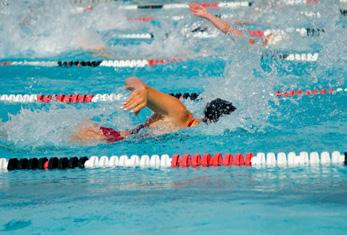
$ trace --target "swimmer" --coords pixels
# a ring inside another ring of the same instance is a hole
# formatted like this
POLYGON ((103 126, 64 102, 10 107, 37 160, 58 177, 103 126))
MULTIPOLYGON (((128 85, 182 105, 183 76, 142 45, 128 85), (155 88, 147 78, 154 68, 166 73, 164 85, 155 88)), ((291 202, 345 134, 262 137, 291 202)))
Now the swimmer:
POLYGON ((135 114, 136 116, 143 108, 148 107, 154 113, 145 123, 132 130, 122 131, 118 131, 111 128, 105 127, 90 121, 83 123, 79 128, 72 136, 72 141, 76 143, 83 144, 112 143, 123 140, 132 135, 138 133, 141 129, 146 128, 153 130, 153 133, 158 135, 177 131, 185 128, 194 127, 202 123, 208 124, 217 122, 221 116, 228 115, 237 109, 230 102, 218 98, 208 103, 207 104, 204 111, 204 117, 201 119, 194 117, 190 111, 180 102, 180 100, 172 96, 159 91, 149 86, 139 79, 140 78, 132 77, 125 80, 125 85, 126 89, 132 92, 130 96, 123 104, 122 108, 135 114))
MULTIPOLYGON (((218 17, 208 12, 207 8, 198 3, 192 2, 189 6, 190 11, 195 15, 199 17, 203 18, 211 22, 217 29, 226 34, 230 34, 234 36, 241 37, 245 37, 246 33, 245 32, 240 30, 235 27, 232 27, 229 23, 218 17)), ((267 45, 271 39, 272 35, 271 31, 267 31, 262 38, 262 44, 267 45)), ((255 40, 253 38, 249 38, 247 42, 251 45, 255 44, 255 40)))

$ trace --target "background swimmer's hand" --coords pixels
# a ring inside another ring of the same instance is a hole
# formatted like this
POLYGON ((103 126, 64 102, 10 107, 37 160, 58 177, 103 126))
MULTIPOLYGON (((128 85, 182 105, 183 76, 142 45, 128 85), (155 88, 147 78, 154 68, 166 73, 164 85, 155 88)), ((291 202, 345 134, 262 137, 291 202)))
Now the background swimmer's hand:
POLYGON ((240 37, 244 36, 244 33, 240 30, 236 28, 231 27, 228 22, 212 14, 210 14, 206 8, 200 4, 192 2, 189 6, 190 11, 195 15, 206 19, 212 23, 217 29, 224 33, 229 33, 235 36, 239 36, 240 37))
POLYGON ((208 13, 208 10, 200 4, 195 2, 194 2, 190 4, 189 3, 189 8, 192 13, 193 14, 200 17, 207 17, 208 13))

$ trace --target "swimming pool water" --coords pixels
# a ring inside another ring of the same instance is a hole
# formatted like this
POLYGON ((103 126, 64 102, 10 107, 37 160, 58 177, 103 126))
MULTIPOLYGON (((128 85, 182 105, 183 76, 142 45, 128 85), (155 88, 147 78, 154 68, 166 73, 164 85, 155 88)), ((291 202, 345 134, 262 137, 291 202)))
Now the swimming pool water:
MULTIPOLYGON (((320 59, 317 63, 289 62, 271 58, 267 60, 261 57, 265 50, 260 47, 250 50, 223 37, 225 52, 235 54, 226 56, 221 48, 214 48, 215 42, 199 40, 188 45, 197 47, 192 50, 197 55, 187 54, 188 60, 171 64, 139 69, 88 68, 0 67, 1 94, 121 93, 126 94, 123 87, 124 80, 130 76, 140 77, 148 84, 165 92, 202 92, 203 100, 197 102, 183 101, 196 115, 201 115, 205 100, 221 96, 232 100, 239 110, 230 117, 223 119, 221 123, 148 138, 134 138, 118 143, 93 146, 79 146, 69 143, 68 134, 78 121, 89 118, 115 128, 130 128, 144 121, 149 112, 145 110, 136 118, 120 109, 121 103, 68 105, 62 104, 0 104, 1 126, 10 132, 8 137, 0 139, 0 157, 85 156, 148 154, 254 152, 346 151, 347 129, 347 96, 343 93, 332 95, 308 96, 277 99, 266 94, 279 90, 344 87, 347 75, 344 38, 339 37, 341 43, 335 38, 341 35, 341 28, 329 29, 330 36, 310 39, 309 43, 297 42, 298 49, 283 43, 282 48, 269 51, 320 51, 320 59), (203 56, 205 52, 200 46, 213 47, 214 56, 203 56), (338 49, 331 47, 333 43, 344 46, 338 49), (337 40, 331 43, 327 46, 328 39, 337 40)), ((250 168, 246 167, 182 169, 139 169, 125 168, 54 171, 17 171, 0 174, 0 233, 17 234, 164 234, 313 234, 345 234, 347 227, 346 217, 347 201, 346 196, 347 168, 343 166, 302 166, 289 168, 250 168)), ((34 51, 29 54, 7 44, 6 51, 1 51, 1 61, 29 60, 50 60, 95 59, 87 53, 70 49, 57 55, 39 55, 34 51), (6 53, 11 50, 17 53, 6 53)), ((128 50, 121 58, 149 57, 147 52, 149 45, 125 45, 128 50), (144 54, 138 54, 139 47, 144 54)), ((153 40, 160 48, 152 47, 154 56, 158 58, 159 49, 168 41, 153 40)), ((0 32, 10 25, 0 23, 0 32)), ((326 27, 332 24, 324 18, 326 27)), ((271 25, 280 27, 272 20, 271 25)), ((154 12, 160 16, 164 13, 154 12)))

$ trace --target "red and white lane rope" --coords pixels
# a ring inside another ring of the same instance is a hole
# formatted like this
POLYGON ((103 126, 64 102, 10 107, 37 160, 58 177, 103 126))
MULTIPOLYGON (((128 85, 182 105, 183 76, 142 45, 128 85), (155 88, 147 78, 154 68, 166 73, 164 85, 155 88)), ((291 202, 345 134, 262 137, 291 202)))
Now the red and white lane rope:
POLYGON ((5 171, 10 170, 61 169, 86 168, 104 168, 127 167, 136 168, 134 167, 147 168, 187 168, 210 167, 240 167, 244 166, 253 167, 289 167, 306 166, 329 165, 347 165, 347 152, 341 153, 337 151, 330 152, 301 152, 297 154, 293 152, 286 153, 280 152, 276 154, 272 152, 267 153, 259 152, 257 154, 249 153, 244 154, 238 153, 234 154, 230 153, 200 154, 175 154, 171 156, 167 154, 159 155, 155 154, 150 156, 148 155, 134 155, 128 156, 126 155, 112 156, 70 157, 70 158, 65 157, 59 158, 55 157, 49 158, 0 158, 0 170, 5 171))
MULTIPOLYGON (((189 3, 169 3, 167 4, 158 4, 138 5, 125 5, 119 6, 119 9, 131 10, 160 9, 166 10, 179 9, 188 9, 189 7, 189 3)), ((253 4, 253 2, 245 1, 235 1, 231 2, 211 2, 201 3, 204 7, 211 8, 222 8, 237 9, 247 7, 251 7, 253 4)))
POLYGON ((112 102, 122 100, 126 98, 126 96, 121 94, 114 94, 64 94, 54 95, 30 94, 20 95, 22 94, 12 95, 0 95, 0 102, 15 103, 49 103, 53 102, 60 103, 91 103, 108 102, 112 102))
MULTIPOLYGON (((152 9, 161 9, 165 10, 180 9, 185 9, 189 8, 189 3, 171 3, 167 4, 163 4, 143 5, 123 5, 118 8, 120 9, 131 10, 152 9)), ((251 7, 254 3, 253 1, 234 1, 230 2, 211 2, 201 3, 204 7, 211 8, 224 8, 235 9, 251 7)), ((283 0, 285 1, 280 1, 279 4, 288 5, 314 5, 319 3, 319 0, 283 0)))
POLYGON ((282 4, 287 5, 314 5, 319 4, 320 0, 283 0, 279 2, 282 4))
POLYGON ((181 61, 181 58, 172 58, 170 59, 139 59, 135 60, 131 59, 123 60, 111 60, 89 61, 78 60, 72 61, 1 61, 0 66, 32 66, 55 67, 107 67, 122 68, 145 67, 159 65, 181 61))
MULTIPOLYGON (((127 98, 127 95, 121 94, 110 93, 108 94, 50 94, 46 95, 40 94, 8 94, 0 95, 0 102, 11 103, 53 103, 51 102, 60 103, 92 103, 109 102, 113 102, 123 100, 127 98)), ((194 92, 192 93, 171 93, 170 95, 174 96, 178 98, 194 100, 198 98, 199 94, 194 92)))
MULTIPOLYGON (((190 17, 190 14, 189 16, 183 15, 176 15, 174 16, 163 16, 159 17, 151 16, 133 17, 128 18, 129 21, 133 21, 144 22, 158 21, 162 19, 166 19, 169 18, 174 21, 179 21, 190 17)), ((215 15, 223 19, 231 18, 235 17, 234 15, 230 14, 218 14, 220 15, 215 15)))
MULTIPOLYGON (((303 37, 318 37, 324 33, 325 33, 325 30, 321 28, 305 28, 292 28, 280 29, 276 29, 256 30, 258 29, 247 30, 248 35, 251 37, 261 37, 272 34, 276 37, 282 36, 283 38, 287 34, 298 34, 303 37)), ((182 32, 187 36, 185 37, 202 38, 216 38, 226 34, 221 33, 217 31, 212 33, 210 32, 203 32, 199 31, 195 32, 192 32, 187 29, 182 32)), ((154 34, 150 33, 130 33, 128 34, 119 34, 114 36, 114 38, 119 39, 151 39, 155 38, 154 34)))
MULTIPOLYGON (((136 60, 113 60, 91 61, 82 61, 78 60, 74 61, 16 61, 0 61, 0 66, 25 66, 48 67, 102 67, 125 68, 137 68, 148 67, 183 61, 183 58, 173 58, 171 59, 158 59, 136 60)), ((311 62, 317 62, 319 55, 319 53, 279 53, 275 54, 270 55, 272 56, 286 61, 311 62)))
MULTIPOLYGON (((108 94, 45 94, 6 94, 0 95, 0 102, 11 103, 50 103, 54 102, 59 103, 92 103, 109 102, 113 102, 122 100, 126 99, 127 95, 121 94, 110 93, 108 94)), ((332 95, 342 93, 347 93, 347 88, 333 88, 331 87, 327 89, 300 89, 285 91, 277 91, 270 94, 270 96, 281 97, 290 97, 311 96, 328 95, 332 95)), ((170 95, 174 96, 179 99, 185 99, 196 100, 200 97, 198 93, 193 92, 191 93, 171 93, 170 95)))
MULTIPOLYGON (((159 17, 151 16, 133 17, 129 17, 128 20, 131 21, 145 22, 158 21, 162 19, 166 19, 169 18, 174 21, 178 21, 186 19, 191 17, 191 15, 177 15, 173 16, 163 16, 159 17)), ((318 11, 300 11, 300 15, 311 18, 319 18, 321 17, 321 13, 318 11)), ((223 19, 226 19, 233 18, 236 16, 232 14, 217 14, 214 16, 217 16, 223 19)))
POLYGON ((327 89, 300 89, 285 91, 284 92, 276 91, 274 94, 274 96, 280 97, 284 97, 303 96, 309 96, 326 95, 330 94, 347 93, 347 88, 329 88, 327 89))

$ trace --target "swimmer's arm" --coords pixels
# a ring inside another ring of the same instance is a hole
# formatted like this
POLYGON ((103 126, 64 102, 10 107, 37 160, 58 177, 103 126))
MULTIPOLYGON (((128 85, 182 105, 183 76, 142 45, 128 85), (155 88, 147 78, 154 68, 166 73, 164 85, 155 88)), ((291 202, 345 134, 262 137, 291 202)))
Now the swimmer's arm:
POLYGON ((113 57, 107 50, 105 47, 98 47, 96 48, 87 50, 87 51, 95 56, 104 58, 105 59, 112 59, 113 57))
POLYGON ((87 38, 80 38, 78 42, 79 47, 84 50, 95 56, 100 57, 107 59, 112 59, 113 57, 103 42, 95 43, 90 42, 87 38))
POLYGON ((177 98, 159 91, 151 87, 147 86, 148 96, 148 101, 147 106, 154 112, 163 116, 167 116, 176 120, 186 122, 189 117, 189 113, 186 108, 177 98))
POLYGON ((168 117, 173 120, 179 123, 184 124, 187 122, 191 114, 180 101, 176 98, 172 96, 159 91, 149 86, 137 78, 130 78, 126 80, 126 88, 131 91, 133 91, 132 95, 128 99, 123 105, 123 109, 130 110, 136 115, 142 109, 147 106, 149 108, 155 113, 163 117, 168 117))
POLYGON ((193 3, 189 5, 190 11, 195 15, 206 19, 211 22, 214 26, 222 32, 225 33, 229 33, 235 35, 233 36, 237 36, 241 37, 245 34, 241 31, 237 29, 232 27, 230 24, 218 17, 208 12, 206 8, 201 5, 196 3, 193 3))
POLYGON ((222 32, 227 34, 228 33, 232 34, 232 35, 241 37, 245 35, 244 34, 242 31, 235 28, 232 28, 230 24, 218 17, 212 14, 208 13, 204 18, 208 20, 218 29, 222 32))

